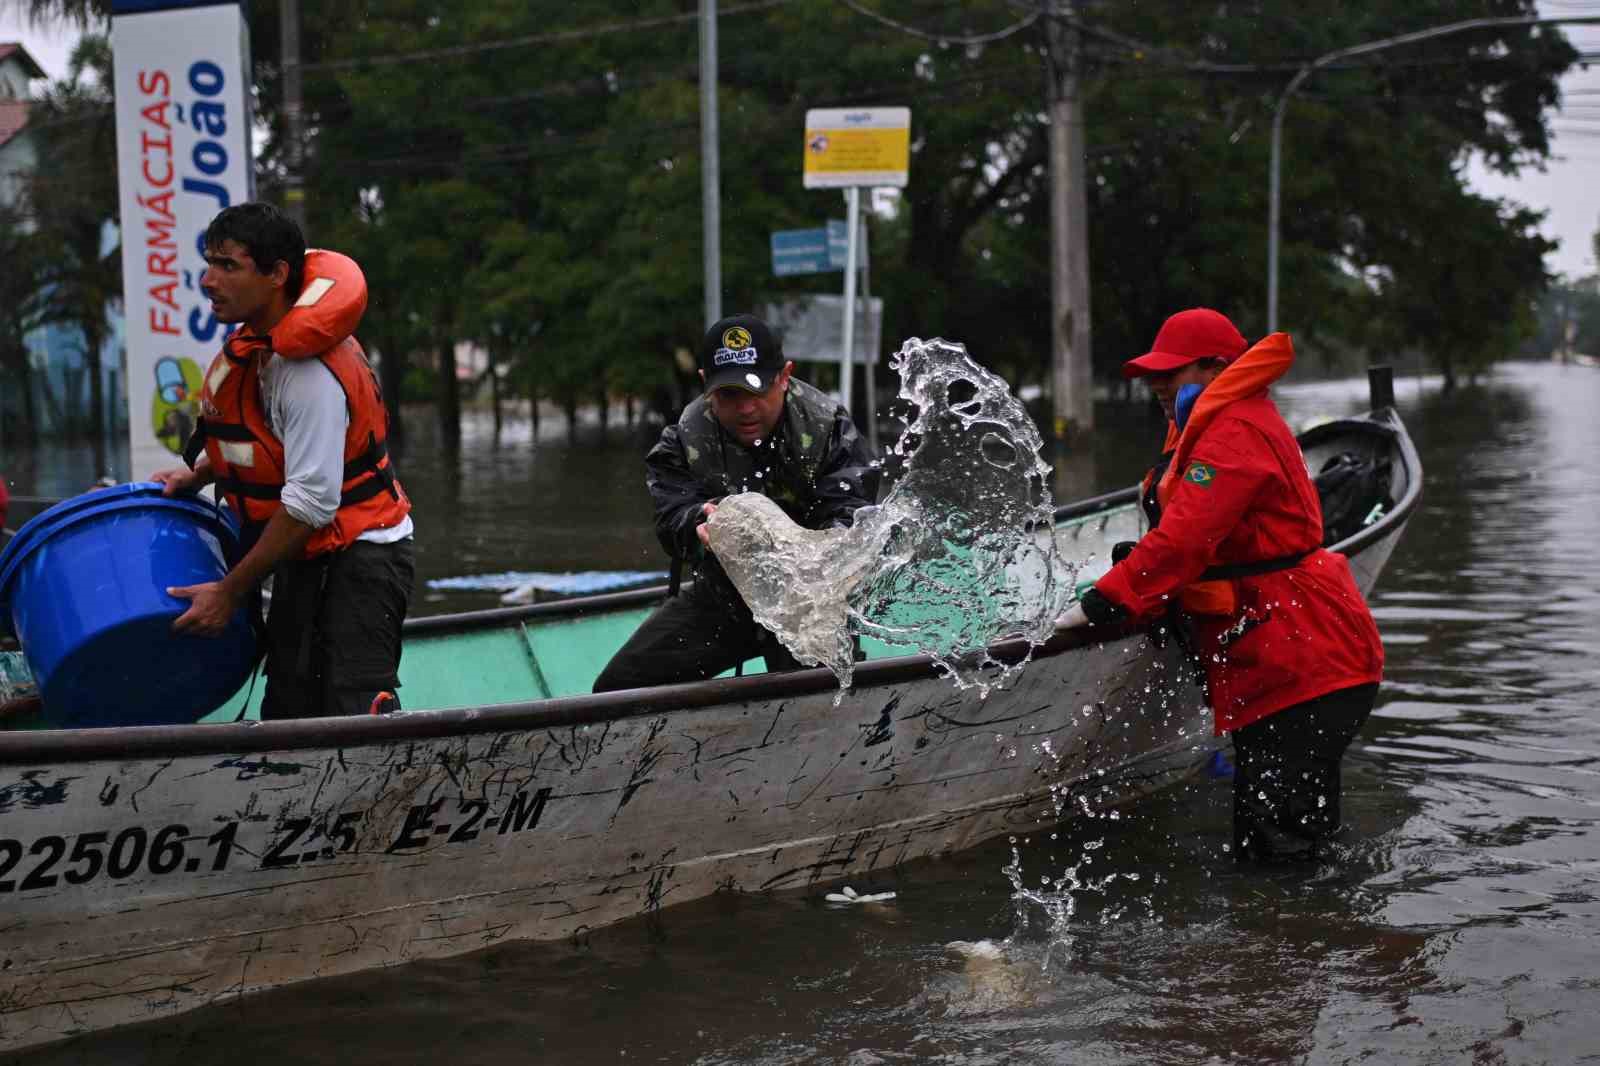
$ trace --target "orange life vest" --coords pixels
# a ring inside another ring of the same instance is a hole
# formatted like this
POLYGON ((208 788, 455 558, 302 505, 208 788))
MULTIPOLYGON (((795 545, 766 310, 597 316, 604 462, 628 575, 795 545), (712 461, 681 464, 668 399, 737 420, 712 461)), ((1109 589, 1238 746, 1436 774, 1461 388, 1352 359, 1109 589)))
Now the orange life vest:
POLYGON ((205 376, 201 400, 202 416, 185 454, 192 464, 203 444, 219 489, 241 520, 245 545, 251 545, 278 508, 286 474, 283 443, 270 428, 259 385, 260 360, 274 353, 286 358, 319 358, 343 388, 350 417, 345 437, 343 481, 339 506, 331 523, 315 532, 303 551, 306 559, 343 548, 369 530, 394 527, 408 515, 411 505, 395 474, 387 448, 387 414, 376 377, 353 333, 366 306, 365 279, 352 259, 332 252, 313 249, 306 254, 303 292, 292 309, 265 337, 237 332, 227 339, 205 376))
MULTIPOLYGON (((1180 433, 1175 423, 1170 422, 1163 452, 1171 452, 1171 459, 1156 486, 1156 496, 1160 510, 1165 511, 1196 443, 1221 409, 1235 401, 1255 394, 1267 388, 1287 371, 1293 361, 1292 341, 1289 334, 1280 332, 1269 335, 1227 366, 1200 394, 1180 433)), ((1234 580, 1196 581, 1178 590, 1179 605, 1193 614, 1212 615, 1233 615, 1238 609, 1238 595, 1234 580)), ((1148 492, 1150 475, 1146 476, 1144 492, 1148 492)))

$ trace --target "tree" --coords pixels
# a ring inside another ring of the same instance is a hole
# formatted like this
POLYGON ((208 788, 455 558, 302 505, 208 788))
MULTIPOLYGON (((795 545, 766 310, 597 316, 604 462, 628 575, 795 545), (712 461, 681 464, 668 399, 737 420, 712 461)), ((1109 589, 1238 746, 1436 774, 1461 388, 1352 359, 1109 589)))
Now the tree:
POLYGON ((4 391, 20 397, 21 424, 6 423, 7 435, 23 441, 35 440, 38 426, 35 408, 31 363, 23 338, 40 324, 38 302, 43 264, 36 239, 24 214, 16 208, 0 205, 0 262, 5 266, 0 272, 0 371, 12 384, 4 391))
POLYGON ((1600 351, 1600 276, 1588 275, 1574 280, 1561 278, 1545 293, 1538 306, 1536 335, 1524 346, 1525 353, 1540 358, 1563 357, 1569 354, 1592 354, 1600 351))
POLYGON ((1420 214, 1410 249, 1393 253, 1394 267, 1383 274, 1367 299, 1375 309, 1373 320, 1378 338, 1391 348, 1416 347, 1430 352, 1444 376, 1444 389, 1453 389, 1463 375, 1474 379, 1493 362, 1514 352, 1522 340, 1536 329, 1535 306, 1546 280, 1542 259, 1555 245, 1537 234, 1539 214, 1470 195, 1461 203, 1442 203, 1435 215, 1420 214), (1451 227, 1451 253, 1444 257, 1437 253, 1438 218, 1451 227))
POLYGON ((390 417, 389 434, 397 449, 402 447, 407 427, 403 416, 404 382, 411 354, 427 344, 426 322, 407 297, 413 278, 402 257, 408 234, 375 190, 359 198, 355 211, 323 229, 325 243, 353 255, 360 263, 369 288, 368 310, 359 329, 359 336, 376 359, 381 386, 390 417))
POLYGON ((111 15, 112 0, 9 0, 10 5, 21 11, 34 24, 65 23, 87 30, 104 25, 111 15))
MULTIPOLYGON (((1018 384, 1047 379, 1050 351, 1046 74, 1050 34, 1068 17, 1082 33, 1096 372, 1111 380, 1172 310, 1203 303, 1226 308, 1249 334, 1263 329, 1268 130, 1277 96, 1303 62, 1343 46, 1480 15, 1529 15, 1534 0, 1254 0, 1222 6, 1163 0, 1062 7, 1032 20, 1011 1, 852 3, 726 9, 719 25, 724 306, 733 311, 798 293, 838 290, 838 275, 775 280, 768 265, 768 234, 839 214, 837 196, 800 188, 800 130, 808 107, 906 104, 913 110, 911 182, 893 219, 874 219, 873 290, 886 298, 888 344, 911 334, 957 338, 1018 384)), ((379 339, 392 401, 408 354, 434 348, 444 368, 457 338, 502 338, 514 379, 572 409, 602 388, 629 394, 667 391, 677 380, 673 351, 693 345, 702 323, 694 6, 678 0, 598 0, 586 5, 514 0, 332 0, 301 8, 311 235, 358 255, 374 287, 366 332, 379 339)), ((1379 351, 1396 344, 1424 346, 1454 381, 1521 329, 1544 278, 1531 214, 1472 196, 1460 172, 1470 152, 1510 171, 1544 158, 1557 78, 1577 56, 1557 30, 1504 27, 1447 37, 1321 70, 1290 105, 1284 146, 1283 309, 1299 340, 1379 351), (1474 279, 1436 250, 1441 233, 1496 268, 1474 279)), ((270 197, 282 158, 276 6, 256 4, 250 17, 263 125, 262 190, 270 197)), ((442 369, 433 389, 450 440, 454 376, 442 369)), ((68 0, 30 0, 34 9, 83 7, 68 0)))
POLYGON ((87 430, 96 442, 104 442, 106 411, 103 383, 102 349, 108 333, 107 310, 122 301, 121 249, 116 237, 118 206, 115 122, 111 99, 111 48, 106 36, 91 34, 82 37, 71 54, 68 77, 52 85, 30 115, 30 130, 36 138, 39 165, 29 180, 28 200, 32 208, 43 267, 39 299, 41 320, 72 326, 80 333, 90 382, 90 409, 87 430))

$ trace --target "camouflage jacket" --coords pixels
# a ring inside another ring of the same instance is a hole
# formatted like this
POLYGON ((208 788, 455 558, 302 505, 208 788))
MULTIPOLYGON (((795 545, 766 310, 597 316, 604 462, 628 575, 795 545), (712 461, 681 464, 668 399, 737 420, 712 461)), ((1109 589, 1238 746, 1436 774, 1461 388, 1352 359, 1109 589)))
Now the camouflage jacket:
POLYGON ((727 583, 719 565, 704 552, 695 530, 703 520, 702 505, 738 492, 757 491, 773 499, 798 525, 813 529, 850 525, 855 509, 874 502, 877 478, 870 451, 845 409, 816 388, 791 377, 782 417, 773 434, 754 448, 743 446, 719 425, 703 395, 686 406, 677 423, 666 427, 646 458, 646 484, 654 503, 656 534, 668 554, 689 564, 697 576, 727 583))

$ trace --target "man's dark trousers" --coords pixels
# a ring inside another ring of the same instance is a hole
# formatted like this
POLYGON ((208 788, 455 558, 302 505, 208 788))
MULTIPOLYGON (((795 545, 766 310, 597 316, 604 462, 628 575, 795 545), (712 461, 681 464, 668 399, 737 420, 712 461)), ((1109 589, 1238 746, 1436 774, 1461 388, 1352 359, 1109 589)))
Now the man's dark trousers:
POLYGON ((600 674, 592 691, 599 692, 707 679, 759 655, 764 657, 769 670, 795 669, 800 665, 772 634, 755 622, 748 608, 733 591, 719 589, 708 580, 689 585, 650 615, 600 674))
POLYGON ((1236 858, 1273 861, 1318 859, 1319 846, 1336 834, 1341 827, 1341 757, 1366 720, 1374 704, 1378 686, 1374 683, 1338 690, 1281 710, 1232 733, 1236 768, 1234 780, 1234 844, 1236 858))
POLYGON ((398 666, 401 655, 401 627, 411 600, 415 574, 413 541, 407 539, 382 545, 359 540, 338 551, 309 559, 286 562, 275 569, 267 629, 267 687, 260 716, 265 720, 369 713, 378 697, 380 711, 398 710, 398 666))

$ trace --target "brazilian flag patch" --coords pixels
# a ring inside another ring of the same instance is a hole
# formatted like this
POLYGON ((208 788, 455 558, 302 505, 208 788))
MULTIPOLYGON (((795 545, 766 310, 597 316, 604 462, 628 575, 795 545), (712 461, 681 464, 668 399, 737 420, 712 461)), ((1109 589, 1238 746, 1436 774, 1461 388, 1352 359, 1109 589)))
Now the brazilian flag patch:
POLYGON ((1209 489, 1215 478, 1216 474, 1214 467, 1202 462, 1194 462, 1189 466, 1184 475, 1184 480, 1209 489))

